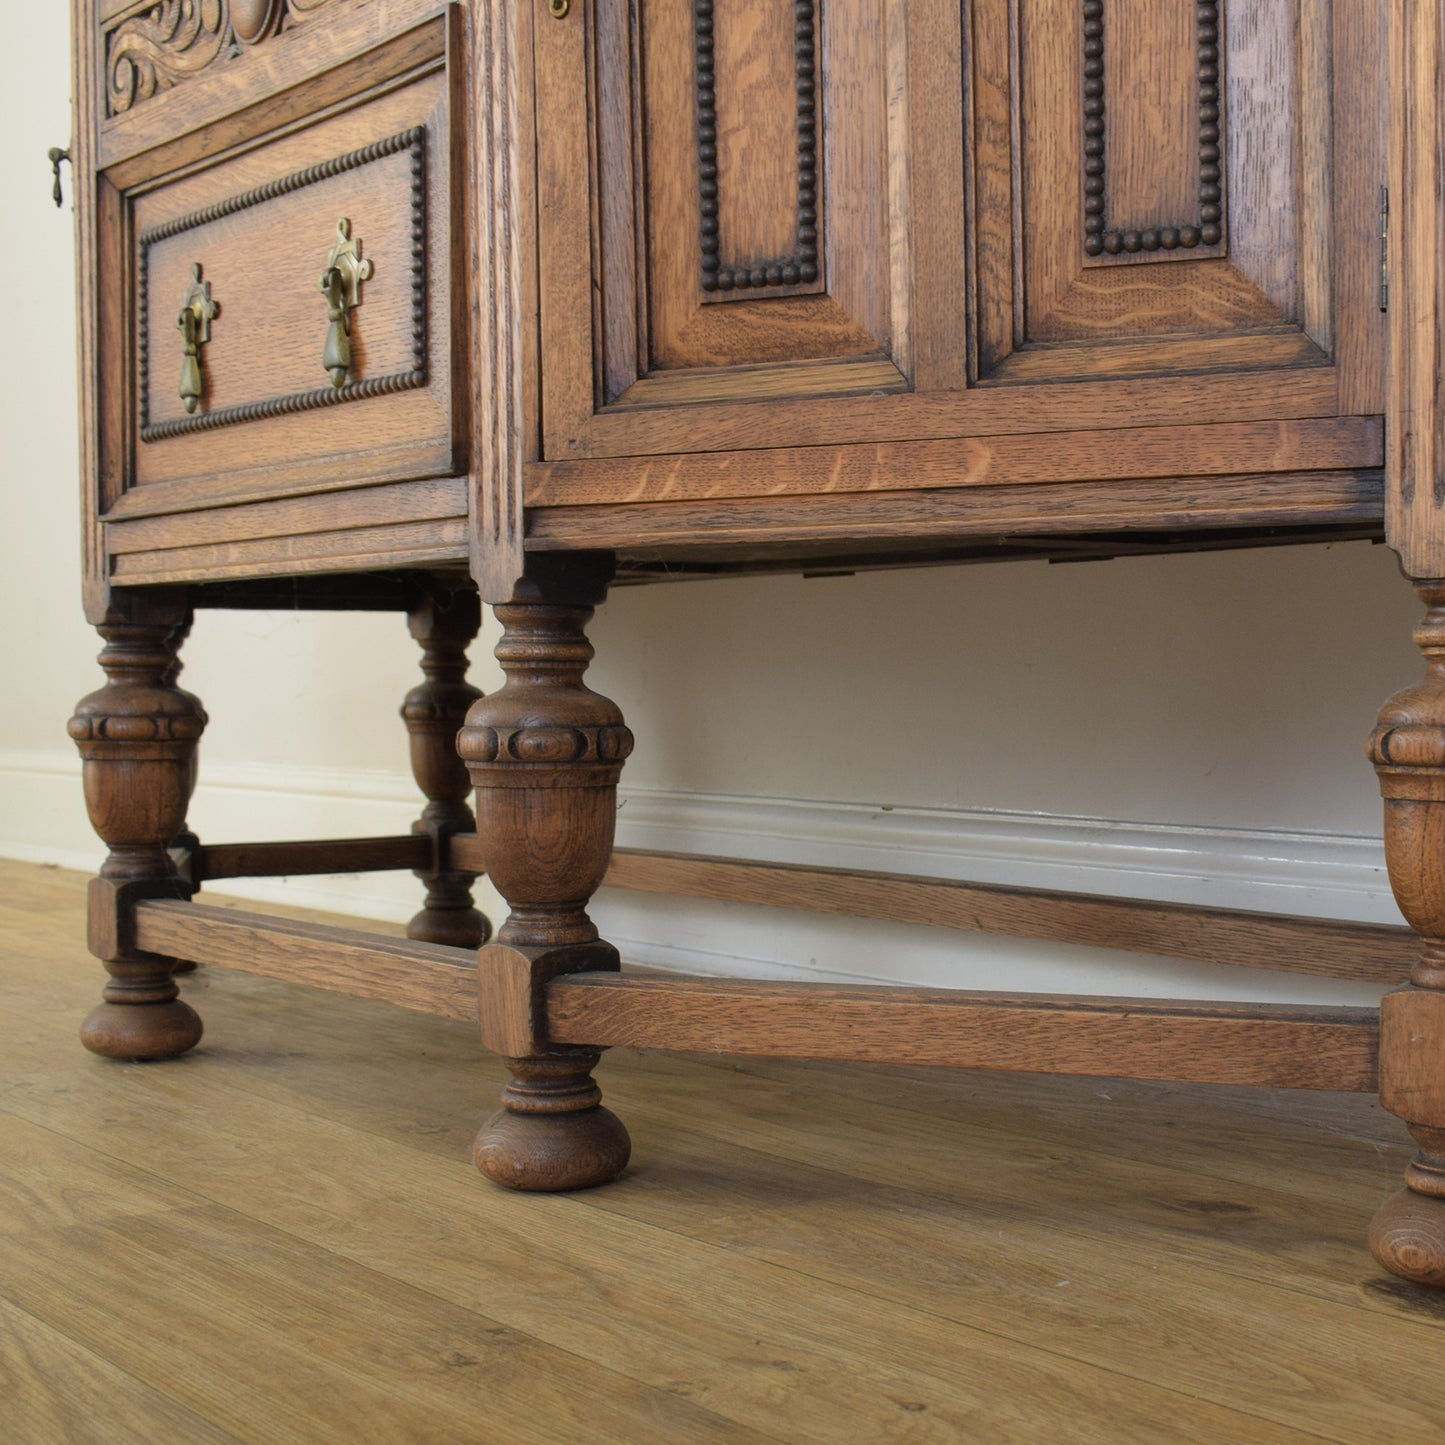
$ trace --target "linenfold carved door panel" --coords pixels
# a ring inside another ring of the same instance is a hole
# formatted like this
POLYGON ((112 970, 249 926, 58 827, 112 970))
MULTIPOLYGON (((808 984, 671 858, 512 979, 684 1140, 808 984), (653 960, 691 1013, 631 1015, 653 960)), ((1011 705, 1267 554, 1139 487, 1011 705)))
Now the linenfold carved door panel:
MULTIPOLYGON (((974 0, 978 278, 978 373, 983 380, 1123 375, 1182 367, 1325 363, 1331 355, 1334 9, 1318 0, 974 0)), ((1351 65, 1370 66, 1369 48, 1347 58, 1351 65)))

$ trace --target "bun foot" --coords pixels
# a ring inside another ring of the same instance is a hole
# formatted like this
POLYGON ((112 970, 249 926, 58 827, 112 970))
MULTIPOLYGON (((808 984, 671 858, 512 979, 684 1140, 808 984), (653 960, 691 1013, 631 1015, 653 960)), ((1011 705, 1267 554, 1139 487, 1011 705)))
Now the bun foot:
POLYGON ((1393 1195, 1377 1211, 1369 1227, 1368 1240, 1375 1259, 1387 1270, 1413 1282, 1445 1288, 1445 1199, 1430 1197, 1405 1187, 1393 1195))
POLYGON ((609 1183, 623 1171, 630 1157, 631 1142, 623 1123, 600 1103, 601 1094, 589 1073, 599 1056, 593 1049, 546 1057, 508 1060, 512 1076, 503 1094, 504 1107, 487 1121, 476 1138, 473 1157, 482 1174, 503 1186, 523 1191, 550 1192, 575 1190, 609 1183))
POLYGON ((177 998, 164 1002, 145 1004, 100 1003, 86 1018, 80 1032, 81 1042, 92 1052, 110 1058, 133 1061, 166 1059, 184 1053, 196 1045, 202 1036, 203 1026, 200 1017, 190 1006, 177 998))
POLYGON ((503 1108, 482 1127, 474 1147, 475 1164, 486 1177, 507 1188, 535 1192, 557 1192, 583 1189, 611 1182, 620 1175, 630 1158, 631 1142, 624 1124, 609 1110, 599 1105, 573 1114, 522 1114, 503 1108))
POLYGON ((407 928, 407 937, 413 940, 448 946, 472 949, 480 948, 490 937, 490 926, 486 918, 474 907, 460 908, 424 908, 413 917, 407 928))

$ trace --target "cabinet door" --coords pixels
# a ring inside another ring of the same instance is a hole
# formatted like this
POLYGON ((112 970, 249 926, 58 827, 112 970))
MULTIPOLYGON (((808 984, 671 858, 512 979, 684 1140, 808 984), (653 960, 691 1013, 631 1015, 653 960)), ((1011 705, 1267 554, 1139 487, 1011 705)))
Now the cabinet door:
POLYGON ((978 279, 978 378, 1016 380, 1327 363, 1335 354, 1337 322, 1350 342, 1365 327, 1378 334, 1382 11, 1351 0, 974 0, 978 279))
MULTIPOLYGON (((902 113, 887 97, 904 49, 903 8, 887 0, 589 0, 558 20, 539 7, 534 26, 537 95, 544 428, 548 455, 569 455, 597 409, 906 389, 910 366, 904 257, 897 241, 905 225, 902 113)), ((961 96, 953 105, 961 155, 961 96)))

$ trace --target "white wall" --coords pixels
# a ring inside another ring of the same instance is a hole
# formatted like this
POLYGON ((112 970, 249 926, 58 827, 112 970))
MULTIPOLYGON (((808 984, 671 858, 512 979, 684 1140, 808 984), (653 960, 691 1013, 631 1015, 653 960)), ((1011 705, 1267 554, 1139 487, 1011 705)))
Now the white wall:
MULTIPOLYGON (((1344 917, 1398 920, 1380 869, 1378 801, 1361 745, 1381 698, 1420 672, 1408 635, 1417 607, 1384 548, 1350 545, 1051 567, 1035 563, 866 575, 850 579, 726 581, 618 591, 596 622, 594 685, 621 701, 640 743, 627 774, 620 838, 627 843, 1103 891, 1344 917)), ((69 135, 66 21, 61 6, 27 6, 12 20, 12 51, 27 58, 0 93, 0 278, 8 327, 0 365, 0 609, 0 855, 93 867, 100 851, 86 824, 64 721, 76 697, 100 681, 79 603, 70 215, 50 207, 44 150, 69 135)), ((414 648, 399 617, 203 613, 187 651, 186 681, 212 713, 193 821, 212 840, 400 831, 417 810, 396 706, 415 678, 414 648)), ((726 906, 605 894, 596 910, 606 929, 637 960, 756 973, 1227 997, 1371 998, 1372 989, 1107 953, 726 906)), ((235 891, 403 918, 417 903, 414 880, 392 876, 233 885, 235 891)), ((496 670, 485 656, 472 675, 489 688, 496 670)))

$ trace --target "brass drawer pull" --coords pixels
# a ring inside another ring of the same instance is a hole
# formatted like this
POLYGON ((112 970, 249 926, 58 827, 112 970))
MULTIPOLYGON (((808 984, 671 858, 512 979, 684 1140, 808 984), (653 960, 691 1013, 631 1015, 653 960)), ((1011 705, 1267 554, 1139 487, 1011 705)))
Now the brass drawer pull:
POLYGON ((53 176, 52 198, 57 208, 63 206, 63 192, 61 178, 61 165, 72 161, 70 150, 66 148, 53 147, 48 150, 48 157, 52 168, 53 176))
POLYGON ((333 386, 340 388, 346 383, 352 361, 350 337, 352 312, 362 301, 362 283, 374 275, 374 263, 369 259, 362 259, 359 242, 352 238, 350 220, 342 217, 337 223, 337 240, 330 252, 320 280, 320 288, 326 300, 330 324, 323 355, 323 365, 330 375, 333 386))
POLYGON ((202 280, 201 263, 194 263, 191 268, 191 279, 175 322, 183 337, 183 357, 179 389, 180 396, 188 413, 195 413, 204 394, 204 382, 200 362, 200 347, 209 342, 211 322, 220 314, 220 305, 211 298, 211 283, 202 280))

